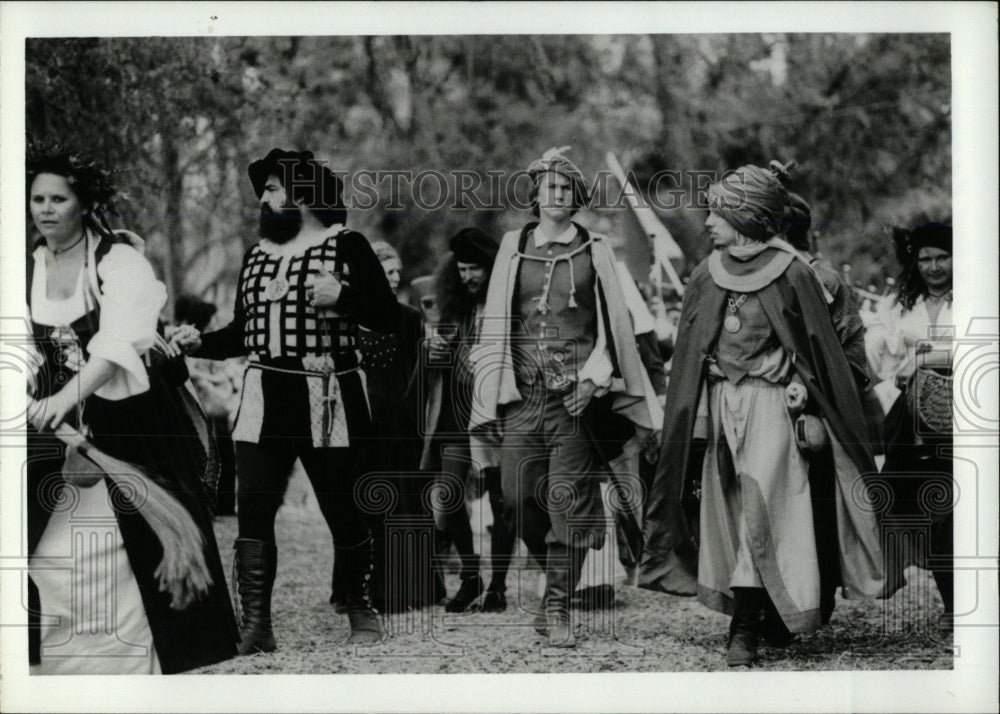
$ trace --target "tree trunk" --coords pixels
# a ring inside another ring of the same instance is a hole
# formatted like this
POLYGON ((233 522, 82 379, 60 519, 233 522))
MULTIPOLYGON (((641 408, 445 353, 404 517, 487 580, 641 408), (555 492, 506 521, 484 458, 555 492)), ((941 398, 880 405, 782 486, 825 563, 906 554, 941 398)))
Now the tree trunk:
POLYGON ((166 129, 161 132, 161 152, 165 185, 165 212, 164 221, 166 240, 163 263, 163 277, 168 297, 168 314, 173 316, 173 305, 178 293, 178 289, 183 289, 183 284, 178 284, 177 270, 183 263, 183 226, 182 222, 183 176, 180 170, 180 155, 177 138, 172 130, 166 129))

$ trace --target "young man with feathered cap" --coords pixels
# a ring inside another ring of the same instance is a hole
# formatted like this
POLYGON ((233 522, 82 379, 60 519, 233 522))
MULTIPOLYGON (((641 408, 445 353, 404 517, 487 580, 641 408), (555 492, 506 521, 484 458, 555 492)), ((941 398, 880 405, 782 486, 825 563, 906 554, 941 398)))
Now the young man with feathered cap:
POLYGON ((832 322, 823 286, 804 258, 779 237, 786 200, 785 189, 768 170, 748 165, 726 175, 709 189, 710 214, 705 226, 724 246, 695 269, 685 295, 668 391, 662 451, 646 515, 646 548, 640 572, 640 587, 670 591, 687 588, 691 576, 678 556, 693 540, 680 506, 687 472, 701 473, 700 534, 696 569, 698 598, 707 607, 732 615, 726 662, 731 666, 750 666, 755 659, 765 611, 772 606, 790 632, 805 632, 821 625, 821 566, 818 553, 835 552, 835 577, 851 597, 878 597, 886 592, 876 515, 860 506, 868 496, 864 476, 876 474, 855 379, 832 322), (831 448, 834 465, 834 497, 826 502, 831 529, 816 531, 809 477, 811 454, 831 448))
POLYGON ((619 446, 642 428, 647 435, 659 425, 662 413, 638 353, 628 311, 616 271, 614 253, 603 236, 591 233, 571 217, 590 200, 582 172, 565 154, 567 147, 547 151, 527 169, 533 181, 533 211, 538 219, 504 235, 491 276, 480 339, 472 355, 476 386, 470 425, 474 435, 502 434, 501 471, 506 520, 545 572, 545 621, 536 621, 536 630, 547 635, 550 646, 572 647, 576 644, 569 617, 569 598, 576 586, 587 548, 601 548, 607 530, 598 474, 619 446))
POLYGON ((247 251, 242 262, 232 323, 221 329, 201 336, 192 328, 173 337, 187 353, 215 360, 247 354, 250 358, 233 435, 237 460, 239 534, 235 544, 238 587, 242 603, 241 654, 277 649, 271 625, 271 593, 278 568, 274 524, 295 459, 302 462, 334 540, 335 559, 344 564, 351 643, 364 644, 382 639, 381 624, 371 604, 372 539, 354 496, 355 480, 366 471, 366 451, 374 437, 366 394, 357 355, 359 325, 378 332, 394 332, 401 312, 378 259, 363 234, 347 230, 342 181, 310 152, 275 150, 249 165, 249 177, 260 204, 260 240, 247 251))

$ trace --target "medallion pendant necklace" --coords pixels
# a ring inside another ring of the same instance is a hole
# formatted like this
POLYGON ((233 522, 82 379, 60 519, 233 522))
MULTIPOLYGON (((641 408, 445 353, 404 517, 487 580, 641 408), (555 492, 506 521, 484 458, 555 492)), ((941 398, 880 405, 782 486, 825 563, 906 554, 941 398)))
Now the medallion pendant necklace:
POLYGON ((727 297, 729 314, 724 318, 724 328, 731 333, 735 333, 739 331, 741 327, 741 322, 737 314, 740 307, 748 297, 749 293, 740 293, 735 299, 731 292, 727 297))
POLYGON ((279 301, 287 295, 290 289, 289 281, 284 276, 280 274, 280 268, 285 266, 281 264, 278 274, 268 282, 265 288, 265 296, 269 301, 274 302, 279 301))

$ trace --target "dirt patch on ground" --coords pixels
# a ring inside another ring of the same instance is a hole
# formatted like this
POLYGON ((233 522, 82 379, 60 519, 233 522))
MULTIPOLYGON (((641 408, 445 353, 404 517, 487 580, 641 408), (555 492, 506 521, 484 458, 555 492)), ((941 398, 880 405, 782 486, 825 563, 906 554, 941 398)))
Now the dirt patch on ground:
MULTIPOLYGON (((331 538, 303 477, 294 477, 276 525, 279 553, 278 575, 273 601, 278 652, 241 657, 195 671, 208 674, 455 673, 667 672, 725 671, 724 646, 729 619, 704 607, 695 600, 620 586, 615 609, 579 614, 585 635, 576 650, 550 650, 529 624, 540 603, 537 592, 540 573, 534 569, 512 570, 508 579, 508 611, 501 614, 446 614, 441 605, 386 618, 392 636, 383 644, 368 648, 349 648, 343 644, 349 632, 346 616, 336 615, 328 601, 333 556, 331 538)), ((762 648, 758 669, 775 671, 952 669, 951 643, 937 636, 936 621, 942 610, 931 575, 912 568, 908 573, 910 584, 888 601, 839 601, 831 624, 784 649, 762 648)), ((231 578, 232 542, 236 535, 235 517, 217 518, 215 529, 227 574, 231 578)), ((459 585, 456 572, 445 574, 449 594, 459 585)), ((478 525, 477 543, 488 549, 489 538, 478 525)))

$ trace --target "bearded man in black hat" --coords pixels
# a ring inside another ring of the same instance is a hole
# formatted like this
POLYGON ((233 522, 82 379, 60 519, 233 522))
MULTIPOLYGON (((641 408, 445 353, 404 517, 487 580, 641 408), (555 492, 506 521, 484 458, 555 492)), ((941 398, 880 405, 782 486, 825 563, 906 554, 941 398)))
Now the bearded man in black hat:
POLYGON ((376 642, 382 638, 381 623, 371 603, 372 539, 354 496, 355 480, 366 471, 366 443, 375 437, 357 356, 358 326, 385 333, 398 329, 400 309, 377 257, 363 235, 347 229, 342 181, 308 152, 274 151, 249 165, 249 177, 260 203, 260 240, 246 252, 242 264, 232 322, 220 330, 202 335, 192 328, 184 328, 173 339, 186 353, 211 360, 249 355, 239 411, 233 433, 237 461, 239 534, 235 544, 238 585, 242 606, 240 654, 277 649, 271 625, 271 594, 278 566, 274 524, 295 459, 302 462, 333 537, 336 560, 343 562, 352 645, 376 642))
POLYGON ((476 604, 481 612, 501 612, 506 610, 506 578, 515 539, 503 520, 503 500, 498 459, 494 450, 478 442, 473 454, 467 429, 473 386, 473 374, 468 358, 469 349, 478 337, 491 273, 498 248, 497 243, 480 230, 470 227, 461 230, 450 239, 451 255, 440 269, 436 279, 437 303, 440 309, 440 321, 427 343, 427 384, 424 426, 425 439, 420 468, 438 473, 435 518, 437 525, 455 546, 461 559, 460 586, 455 596, 446 602, 447 612, 462 612, 476 604), (493 517, 491 536, 491 583, 480 603, 484 585, 479 569, 479 556, 475 553, 470 518, 464 506, 464 477, 471 462, 477 466, 485 482, 493 517))

